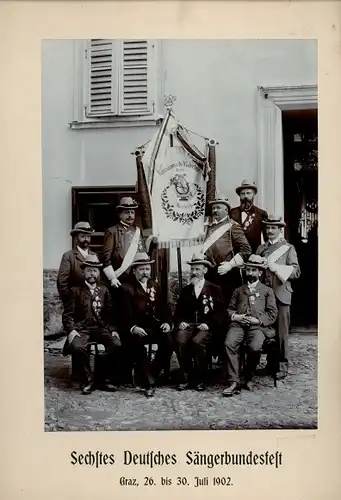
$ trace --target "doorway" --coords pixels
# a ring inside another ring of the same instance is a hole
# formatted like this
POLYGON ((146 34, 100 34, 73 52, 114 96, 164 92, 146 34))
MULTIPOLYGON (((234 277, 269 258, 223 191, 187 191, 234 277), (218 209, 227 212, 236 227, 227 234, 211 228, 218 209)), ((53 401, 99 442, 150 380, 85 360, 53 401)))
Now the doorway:
POLYGON ((286 239, 295 246, 301 270, 301 278, 292 282, 294 291, 292 299, 291 314, 293 327, 302 327, 313 328, 317 326, 318 318, 318 118, 316 109, 304 109, 298 110, 282 111, 282 118, 284 163, 284 213, 286 222, 285 235, 286 239))

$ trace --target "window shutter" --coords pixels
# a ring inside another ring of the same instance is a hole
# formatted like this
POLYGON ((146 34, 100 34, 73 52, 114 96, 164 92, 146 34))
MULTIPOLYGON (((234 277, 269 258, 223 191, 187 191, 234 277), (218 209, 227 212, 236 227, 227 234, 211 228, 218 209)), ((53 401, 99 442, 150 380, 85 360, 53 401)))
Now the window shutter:
POLYGON ((117 85, 118 81, 117 62, 115 47, 114 45, 115 41, 102 39, 90 39, 87 52, 89 73, 89 87, 88 104, 86 110, 86 115, 90 117, 96 117, 117 115, 118 109, 118 90, 117 85))
POLYGON ((146 40, 127 40, 122 42, 121 59, 120 95, 119 102, 120 108, 118 113, 126 115, 143 115, 152 113, 154 105, 153 99, 152 76, 153 45, 146 40))

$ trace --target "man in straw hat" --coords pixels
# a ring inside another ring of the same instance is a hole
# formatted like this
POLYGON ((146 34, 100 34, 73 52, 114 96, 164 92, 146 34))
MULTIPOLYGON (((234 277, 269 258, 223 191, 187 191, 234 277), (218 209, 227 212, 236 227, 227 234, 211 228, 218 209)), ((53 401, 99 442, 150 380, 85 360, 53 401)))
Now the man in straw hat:
POLYGON ((224 302, 227 307, 234 289, 241 284, 241 273, 239 267, 247 260, 251 253, 251 248, 240 225, 229 217, 230 204, 226 198, 218 197, 210 203, 213 221, 207 228, 205 239, 202 249, 213 266, 209 271, 207 275, 207 279, 221 287, 224 302))
POLYGON ((103 390, 110 391, 116 391, 119 377, 119 356, 121 344, 119 335, 112 323, 112 306, 110 293, 104 285, 99 283, 100 269, 102 265, 99 261, 97 255, 88 255, 81 267, 84 271, 84 281, 82 285, 73 287, 69 296, 63 320, 65 329, 68 334, 63 351, 64 355, 72 354, 73 360, 73 365, 82 388, 83 394, 90 394, 96 387, 103 390), (96 380, 91 372, 89 354, 87 348, 90 341, 94 341, 104 345, 106 349, 106 355, 101 356, 103 369, 101 379, 96 380))
POLYGON ((224 314, 224 306, 220 288, 205 279, 206 271, 213 266, 204 254, 194 254, 188 263, 191 268, 191 283, 183 288, 179 297, 174 317, 176 350, 179 363, 183 378, 183 382, 178 387, 178 391, 194 388, 202 392, 206 388, 208 367, 207 350, 209 345, 213 340, 223 320, 224 314))
POLYGON ((124 334, 122 338, 125 349, 130 351, 132 361, 135 366, 135 370, 140 376, 147 397, 154 397, 156 381, 161 371, 168 368, 173 350, 172 338, 170 334, 172 327, 172 319, 168 306, 164 303, 159 286, 151 277, 152 266, 153 262, 145 251, 136 254, 131 265, 132 279, 122 284, 123 298, 120 318, 124 334), (158 348, 152 364, 150 364, 145 346, 149 344, 157 344, 158 348))
POLYGON ((252 251, 254 254, 261 243, 262 234, 265 242, 267 238, 264 226, 262 225, 262 221, 266 219, 268 215, 266 211, 254 205, 254 199, 257 193, 258 189, 255 183, 243 180, 241 184, 235 189, 240 199, 240 206, 231 209, 230 214, 231 218, 240 224, 251 247, 252 251))
POLYGON ((280 364, 280 370, 277 376, 279 378, 285 378, 288 372, 288 340, 290 324, 290 309, 292 292, 293 292, 291 281, 299 278, 301 273, 296 251, 293 245, 287 242, 280 233, 285 226, 285 224, 281 217, 271 215, 262 223, 265 224, 268 241, 259 247, 256 253, 262 257, 265 266, 264 283, 273 289, 276 299, 278 311, 277 332, 279 344, 280 364))
POLYGON ((241 345, 245 342, 247 346, 247 360, 245 372, 245 388, 252 391, 252 377, 259 362, 262 348, 265 340, 275 338, 275 332, 272 327, 277 317, 277 310, 275 297, 271 288, 260 282, 261 273, 264 268, 262 258, 252 254, 244 266, 247 283, 236 289, 233 294, 229 305, 228 312, 231 322, 225 341, 226 361, 226 369, 228 385, 223 392, 223 396, 232 396, 240 393, 240 368, 239 353, 241 345))
POLYGON ((137 252, 146 251, 146 248, 151 251, 152 247, 147 245, 152 241, 149 237, 148 242, 144 242, 140 229, 135 223, 136 210, 139 206, 129 195, 121 198, 119 205, 116 208, 118 212, 119 223, 109 228, 105 232, 101 260, 104 266, 103 271, 109 281, 110 285, 116 288, 129 277, 129 268, 137 252))
POLYGON ((63 254, 57 276, 57 286, 60 298, 65 308, 72 287, 83 285, 84 281, 84 273, 81 265, 88 256, 89 255, 95 255, 89 248, 91 239, 91 235, 94 231, 88 222, 78 222, 70 232, 70 234, 74 239, 75 244, 73 249, 68 251, 63 254))

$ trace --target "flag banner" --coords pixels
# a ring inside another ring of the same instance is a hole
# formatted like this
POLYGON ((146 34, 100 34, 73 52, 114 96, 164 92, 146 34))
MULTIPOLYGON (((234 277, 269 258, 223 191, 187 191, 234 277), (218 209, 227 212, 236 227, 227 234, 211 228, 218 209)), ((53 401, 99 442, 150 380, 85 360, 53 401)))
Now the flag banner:
POLYGON ((202 243, 204 236, 204 223, 206 200, 206 187, 208 171, 207 159, 190 141, 189 136, 172 114, 168 114, 165 119, 160 129, 149 143, 142 159, 151 205, 153 234, 157 237, 160 248, 198 245, 202 243))

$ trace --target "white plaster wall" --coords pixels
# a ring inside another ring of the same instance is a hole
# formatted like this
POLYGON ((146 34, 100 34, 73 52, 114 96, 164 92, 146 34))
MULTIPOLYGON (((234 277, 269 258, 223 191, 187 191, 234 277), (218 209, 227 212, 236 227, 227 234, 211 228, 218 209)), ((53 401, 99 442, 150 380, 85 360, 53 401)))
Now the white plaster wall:
MULTIPOLYGON (((217 184, 221 193, 229 197, 233 204, 239 203, 233 188, 244 178, 257 179, 257 110, 256 106, 257 86, 298 85, 317 84, 317 43, 312 40, 286 41, 282 40, 200 41, 167 40, 162 42, 162 93, 171 93, 177 97, 174 109, 180 121, 190 129, 208 137, 215 137, 219 142, 217 149, 217 184)), ((135 160, 130 154, 136 146, 150 139, 155 129, 151 127, 140 127, 119 129, 71 130, 67 124, 73 119, 73 81, 74 41, 45 41, 43 48, 43 153, 44 268, 58 268, 61 255, 70 245, 69 231, 71 224, 71 185, 133 185, 136 179, 135 160)), ((203 146, 203 140, 198 138, 198 147, 203 146)), ((189 256, 192 250, 184 253, 184 259, 189 256)), ((172 266, 176 263, 173 257, 172 266)))

